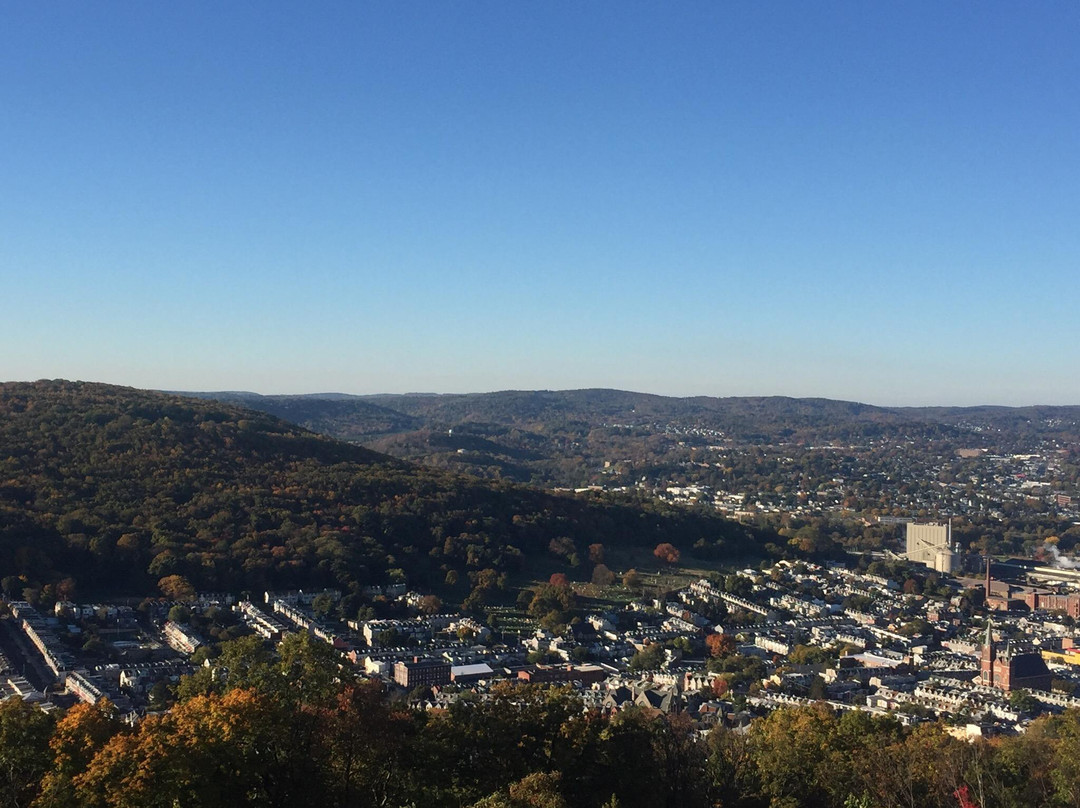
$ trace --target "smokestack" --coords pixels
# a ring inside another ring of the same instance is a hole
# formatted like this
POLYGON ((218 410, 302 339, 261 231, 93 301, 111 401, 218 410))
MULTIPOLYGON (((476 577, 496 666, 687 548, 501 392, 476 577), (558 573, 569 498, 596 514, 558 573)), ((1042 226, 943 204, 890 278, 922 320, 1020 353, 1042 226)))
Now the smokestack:
POLYGON ((991 583, 990 560, 989 553, 987 549, 986 562, 986 569, 985 592, 986 598, 989 599, 991 595, 991 583))

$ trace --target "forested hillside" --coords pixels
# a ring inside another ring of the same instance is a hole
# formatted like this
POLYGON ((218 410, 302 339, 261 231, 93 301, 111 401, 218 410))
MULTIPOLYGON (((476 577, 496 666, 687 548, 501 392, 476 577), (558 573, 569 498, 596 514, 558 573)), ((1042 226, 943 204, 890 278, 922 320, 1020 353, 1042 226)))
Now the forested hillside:
POLYGON ((308 429, 346 441, 361 442, 385 435, 407 432, 422 428, 425 423, 423 419, 356 397, 330 394, 321 395, 268 396, 240 392, 233 393, 226 392, 210 394, 180 394, 207 398, 265 412, 308 429))
POLYGON ((55 597, 77 587, 83 592, 150 594, 161 577, 182 574, 200 589, 245 589, 335 586, 354 595, 363 584, 407 579, 413 585, 438 587, 457 579, 462 600, 471 584, 488 586, 501 573, 517 574, 559 537, 582 549, 591 543, 654 545, 662 541, 734 552, 753 547, 768 537, 707 514, 583 500, 416 467, 359 447, 319 436, 270 416, 221 403, 96 384, 60 381, 0 384, 0 565, 7 594, 18 595, 27 588, 55 597))

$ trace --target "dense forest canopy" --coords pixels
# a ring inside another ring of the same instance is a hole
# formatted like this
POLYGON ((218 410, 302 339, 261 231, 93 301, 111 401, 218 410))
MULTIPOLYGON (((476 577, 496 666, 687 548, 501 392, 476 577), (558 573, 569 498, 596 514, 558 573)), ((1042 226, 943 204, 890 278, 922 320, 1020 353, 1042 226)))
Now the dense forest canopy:
POLYGON ((707 513, 584 500, 419 467, 312 433, 271 416, 214 401, 81 382, 45 381, 0 384, 0 564, 8 594, 19 595, 23 588, 78 587, 84 592, 150 594, 161 577, 183 575, 199 589, 249 590, 333 585, 353 593, 362 585, 405 579, 418 586, 440 586, 452 569, 463 582, 483 571, 516 574, 560 537, 583 549, 592 543, 652 546, 665 540, 681 547, 723 544, 730 551, 753 546, 766 537, 707 513))

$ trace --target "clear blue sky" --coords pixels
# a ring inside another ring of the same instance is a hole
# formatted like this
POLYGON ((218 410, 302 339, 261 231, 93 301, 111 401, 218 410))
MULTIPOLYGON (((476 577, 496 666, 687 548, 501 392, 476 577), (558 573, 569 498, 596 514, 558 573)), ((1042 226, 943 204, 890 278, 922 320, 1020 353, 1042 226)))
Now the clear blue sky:
POLYGON ((0 15, 0 379, 75 378, 166 389, 381 392, 610 387, 668 394, 825 396, 881 404, 1080 403, 1080 5, 1069 2, 525 2, 8 2, 0 15))

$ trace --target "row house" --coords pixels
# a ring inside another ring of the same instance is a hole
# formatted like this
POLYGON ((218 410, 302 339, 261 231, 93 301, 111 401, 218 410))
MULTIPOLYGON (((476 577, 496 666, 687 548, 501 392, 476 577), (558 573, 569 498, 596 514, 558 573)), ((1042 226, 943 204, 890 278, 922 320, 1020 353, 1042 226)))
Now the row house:
POLYGON ((64 648, 47 623, 34 608, 25 602, 18 601, 10 604, 12 614, 19 622, 23 632, 42 656, 50 669, 62 683, 68 672, 74 668, 76 663, 74 657, 64 648))
POLYGON ((190 655, 199 647, 204 644, 201 638, 188 627, 172 621, 166 621, 163 628, 163 635, 166 643, 176 651, 190 655))
POLYGON ((287 626, 276 618, 265 613, 249 601, 244 600, 238 604, 237 609, 246 625, 265 639, 276 642, 288 631, 287 626))

